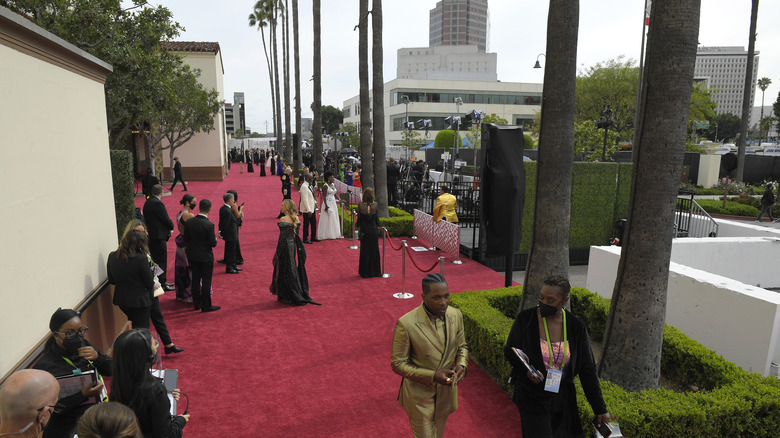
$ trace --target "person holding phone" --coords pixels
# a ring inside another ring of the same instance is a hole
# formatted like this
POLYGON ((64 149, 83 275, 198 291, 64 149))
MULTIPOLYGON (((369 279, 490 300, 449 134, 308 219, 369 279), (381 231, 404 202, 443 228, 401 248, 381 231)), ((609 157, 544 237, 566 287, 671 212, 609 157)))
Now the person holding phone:
MULTIPOLYGON (((101 375, 112 376, 112 358, 104 354, 85 339, 88 328, 81 319, 79 313, 71 309, 59 309, 51 316, 49 326, 51 333, 45 344, 43 355, 32 368, 49 372, 57 378, 94 370, 101 375)), ((71 438, 78 420, 91 404, 83 404, 89 400, 100 396, 104 389, 102 378, 97 383, 84 386, 81 391, 59 398, 43 435, 44 438, 71 438)))
POLYGON ((573 437, 584 436, 578 415, 574 378, 579 375, 584 393, 596 416, 594 423, 597 428, 611 419, 603 399, 586 325, 564 307, 569 300, 571 285, 565 277, 555 275, 546 278, 540 294, 540 303, 535 307, 521 311, 517 316, 510 331, 504 350, 506 357, 513 367, 511 381, 514 386, 513 400, 518 407, 521 418, 523 436, 536 438, 573 437), (513 347, 526 353, 532 365, 544 375, 544 380, 532 375, 514 352, 513 347))

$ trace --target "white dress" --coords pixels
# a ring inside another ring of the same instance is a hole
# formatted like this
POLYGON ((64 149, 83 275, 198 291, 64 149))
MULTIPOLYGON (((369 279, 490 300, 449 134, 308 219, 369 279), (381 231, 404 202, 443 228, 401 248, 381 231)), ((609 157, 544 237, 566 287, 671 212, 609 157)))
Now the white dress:
POLYGON ((334 184, 323 184, 322 189, 325 194, 325 200, 320 210, 320 217, 318 223, 317 236, 320 240, 333 239, 338 239, 342 237, 340 224, 335 195, 337 191, 334 184), (328 211, 324 210, 326 205, 328 206, 328 211))

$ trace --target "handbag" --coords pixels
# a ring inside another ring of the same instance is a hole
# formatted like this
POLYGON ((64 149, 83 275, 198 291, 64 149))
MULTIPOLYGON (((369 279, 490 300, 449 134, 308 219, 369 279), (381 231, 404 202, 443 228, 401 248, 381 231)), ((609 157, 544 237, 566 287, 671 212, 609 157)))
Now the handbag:
POLYGON ((161 285, 158 278, 154 276, 154 282, 153 297, 158 297, 163 295, 165 291, 164 290, 161 285))

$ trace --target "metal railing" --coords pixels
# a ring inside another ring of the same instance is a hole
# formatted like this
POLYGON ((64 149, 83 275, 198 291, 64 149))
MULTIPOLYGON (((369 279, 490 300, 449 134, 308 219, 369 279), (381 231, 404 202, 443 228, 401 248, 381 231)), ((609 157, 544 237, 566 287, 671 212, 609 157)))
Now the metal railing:
POLYGON ((694 199, 694 193, 681 191, 678 195, 674 221, 675 223, 676 237, 717 237, 718 233, 719 225, 694 199))

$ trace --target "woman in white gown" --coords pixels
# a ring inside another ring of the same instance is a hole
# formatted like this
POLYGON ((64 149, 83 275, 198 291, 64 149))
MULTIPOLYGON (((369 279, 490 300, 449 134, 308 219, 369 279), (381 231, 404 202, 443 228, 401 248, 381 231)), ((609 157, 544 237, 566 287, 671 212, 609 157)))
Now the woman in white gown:
POLYGON ((318 224, 317 235, 320 240, 333 239, 337 239, 342 238, 337 205, 335 196, 337 192, 334 182, 334 174, 329 171, 324 174, 325 182, 321 189, 325 197, 320 210, 321 213, 318 224))

